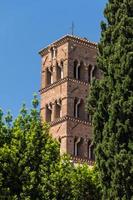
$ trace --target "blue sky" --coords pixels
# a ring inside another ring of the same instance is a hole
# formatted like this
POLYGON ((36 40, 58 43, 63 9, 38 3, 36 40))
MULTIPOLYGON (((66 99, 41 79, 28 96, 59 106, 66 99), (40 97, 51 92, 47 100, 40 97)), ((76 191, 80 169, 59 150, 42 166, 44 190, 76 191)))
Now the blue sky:
POLYGON ((71 33, 71 24, 74 20, 75 27, 74 34, 83 37, 87 37, 90 41, 98 42, 100 38, 100 23, 103 18, 103 11, 105 7, 107 0, 60 0, 16 0, 0 0, 0 107, 4 110, 5 114, 10 109, 14 117, 17 115, 23 102, 25 102, 28 108, 30 107, 32 98, 34 92, 38 93, 39 88, 40 90, 41 64, 41 59, 38 53, 39 50, 55 40, 63 36, 63 35, 71 33))

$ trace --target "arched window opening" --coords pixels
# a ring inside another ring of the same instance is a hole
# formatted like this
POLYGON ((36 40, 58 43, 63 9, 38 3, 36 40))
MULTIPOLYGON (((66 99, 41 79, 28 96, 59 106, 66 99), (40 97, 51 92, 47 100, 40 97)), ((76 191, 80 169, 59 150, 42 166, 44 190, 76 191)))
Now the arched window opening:
POLYGON ((88 158, 91 160, 95 160, 94 147, 94 145, 92 141, 89 141, 88 144, 88 158))
POLYGON ((81 100, 82 99, 75 98, 74 103, 74 117, 79 118, 79 107, 81 100))
POLYGON ((78 69, 79 65, 78 67, 78 61, 76 59, 74 62, 74 78, 77 79, 78 79, 79 74, 77 73, 79 73, 78 69))
POLYGON ((56 101, 56 105, 55 114, 55 118, 60 118, 61 116, 61 110, 62 112, 61 107, 61 100, 60 99, 56 101))
POLYGON ((61 79, 64 78, 64 63, 65 62, 61 61, 61 79))
POLYGON ((57 51, 56 47, 51 47, 50 51, 51 55, 51 59, 54 59, 57 55, 57 51))
POLYGON ((47 68, 47 85, 49 85, 53 83, 53 73, 52 68, 47 68))
POLYGON ((79 137, 77 138, 75 138, 74 145, 74 155, 76 156, 80 156, 78 157, 83 156, 82 153, 83 155, 83 148, 82 150, 83 146, 83 138, 79 137))
POLYGON ((85 77, 85 67, 83 61, 81 61, 79 66, 78 69, 78 80, 84 81, 85 77))
POLYGON ((51 51, 51 57, 53 60, 54 56, 54 48, 52 46, 51 51))
POLYGON ((46 120, 47 122, 51 122, 52 116, 52 104, 48 104, 47 106, 46 104, 46 120))
POLYGON ((85 120, 85 105, 83 100, 81 98, 80 103, 78 106, 78 117, 83 120, 85 120))
POLYGON ((83 100, 81 99, 75 98, 74 103, 74 117, 79 118, 83 120, 85 120, 85 105, 83 100))
POLYGON ((57 69, 57 80, 60 80, 61 78, 61 68, 57 62, 56 71, 57 69))
POLYGON ((64 78, 63 67, 63 62, 62 60, 59 66, 58 62, 56 66, 57 74, 57 80, 59 80, 63 78, 64 78))

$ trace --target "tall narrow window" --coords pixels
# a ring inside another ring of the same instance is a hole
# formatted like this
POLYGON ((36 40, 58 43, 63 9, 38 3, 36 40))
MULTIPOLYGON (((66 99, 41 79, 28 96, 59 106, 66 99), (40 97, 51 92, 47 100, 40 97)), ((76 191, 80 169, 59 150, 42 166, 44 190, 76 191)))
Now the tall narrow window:
POLYGON ((61 78, 61 68, 57 62, 56 68, 57 72, 57 80, 60 80, 61 78))
POLYGON ((82 100, 81 98, 80 103, 78 106, 78 116, 80 119, 85 120, 85 105, 83 99, 82 100))
POLYGON ((74 103, 74 117, 79 118, 83 120, 85 120, 85 108, 84 101, 81 99, 75 98, 74 103))
POLYGON ((75 98, 74 103, 74 117, 78 118, 80 115, 79 107, 81 100, 77 98, 75 98))
POLYGON ((62 60, 59 66, 58 62, 56 66, 57 80, 63 79, 62 78, 64 77, 63 70, 63 62, 62 60))
POLYGON ((61 100, 60 99, 56 101, 56 105, 55 114, 55 118, 60 118, 61 116, 61 100))
POLYGON ((52 104, 48 104, 47 106, 46 104, 46 120, 47 122, 51 122, 52 116, 52 104))
POLYGON ((74 145, 74 155, 77 156, 78 156, 79 152, 78 147, 78 143, 80 143, 81 138, 79 137, 80 138, 75 138, 74 145))
POLYGON ((80 156, 78 157, 83 156, 83 138, 79 137, 77 138, 75 138, 74 145, 74 155, 76 156, 80 156))
POLYGON ((65 62, 61 61, 61 79, 64 78, 64 63, 65 62))
POLYGON ((51 51, 51 57, 53 60, 54 56, 54 50, 52 46, 51 51))
POLYGON ((57 54, 57 50, 56 47, 51 47, 50 51, 51 55, 51 60, 55 58, 57 54))
POLYGON ((84 81, 85 77, 85 67, 83 61, 81 61, 79 66, 78 69, 78 78, 77 76, 78 80, 84 81))
POLYGON ((76 59, 74 62, 74 78, 77 79, 78 79, 78 61, 76 59))
POLYGON ((52 68, 47 68, 47 72, 46 70, 47 74, 46 72, 47 80, 47 85, 49 85, 53 83, 53 75, 52 68))
POLYGON ((89 141, 88 144, 88 158, 91 160, 95 160, 94 147, 94 145, 92 141, 89 141))

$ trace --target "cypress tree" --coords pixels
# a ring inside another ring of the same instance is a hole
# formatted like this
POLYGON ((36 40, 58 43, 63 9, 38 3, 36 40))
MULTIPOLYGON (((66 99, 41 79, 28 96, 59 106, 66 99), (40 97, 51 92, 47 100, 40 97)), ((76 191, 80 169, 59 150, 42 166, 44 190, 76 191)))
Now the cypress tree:
POLYGON ((133 0, 109 0, 106 6, 104 13, 106 21, 101 23, 101 38, 98 47, 99 51, 98 52, 97 64, 103 75, 101 80, 94 80, 92 84, 91 91, 87 103, 88 112, 92 114, 93 118, 94 134, 94 138, 96 161, 99 173, 99 179, 101 184, 103 196, 102 199, 111 200, 129 200, 133 199, 133 0))

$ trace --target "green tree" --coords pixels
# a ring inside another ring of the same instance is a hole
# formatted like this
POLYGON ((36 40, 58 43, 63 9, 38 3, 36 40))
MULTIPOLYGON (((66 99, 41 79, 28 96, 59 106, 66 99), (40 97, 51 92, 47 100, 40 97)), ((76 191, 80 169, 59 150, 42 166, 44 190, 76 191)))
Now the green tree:
MULTIPOLYGON (((1 145, 0 150, 0 191, 1 199, 46 199, 44 193, 43 194, 44 188, 50 187, 49 184, 49 175, 51 170, 59 160, 59 146, 57 142, 50 137, 49 132, 49 128, 47 124, 42 124, 40 118, 40 114, 37 109, 38 101, 35 96, 33 103, 33 108, 29 114, 24 105, 21 110, 20 114, 15 121, 11 125, 11 118, 9 112, 6 117, 6 121, 7 127, 1 123, 3 128, 7 130, 3 135, 10 129, 11 135, 11 139, 9 143, 7 138, 4 143, 1 145)), ((4 139, 6 137, 2 137, 2 144, 4 139)))
POLYGON ((35 95, 32 103, 33 107, 29 113, 24 104, 17 118, 13 122, 9 111, 5 118, 1 110, 0 113, 0 199, 5 200, 64 200, 80 200, 82 196, 82 200, 90 200, 90 197, 95 200, 97 192, 97 183, 94 179, 94 174, 89 170, 88 166, 84 167, 75 167, 67 155, 60 156, 59 144, 53 139, 49 133, 49 125, 41 121, 40 117, 40 113, 37 108, 38 104, 38 101, 35 95))
POLYGON ((72 192, 72 199, 75 200, 100 200, 101 198, 101 191, 100 193, 101 188, 99 186, 98 182, 98 178, 97 169, 96 171, 95 167, 92 169, 88 168, 88 165, 85 164, 81 166, 77 166, 76 169, 75 167, 72 173, 72 192))
POLYGON ((88 112, 93 115, 94 137, 95 150, 96 154, 96 162, 99 172, 99 179, 101 184, 103 195, 103 199, 121 200, 129 200, 133 199, 133 0, 109 0, 106 6, 104 13, 106 19, 106 23, 102 21, 101 26, 102 30, 100 43, 98 44, 99 52, 97 61, 99 69, 102 71, 103 76, 101 80, 95 80, 93 81, 90 94, 88 98, 88 112))

